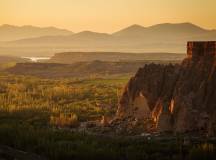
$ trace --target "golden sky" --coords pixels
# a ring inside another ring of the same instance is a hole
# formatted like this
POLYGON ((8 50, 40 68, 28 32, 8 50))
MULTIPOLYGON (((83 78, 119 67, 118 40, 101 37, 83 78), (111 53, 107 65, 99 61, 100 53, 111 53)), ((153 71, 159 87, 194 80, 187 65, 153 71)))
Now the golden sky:
POLYGON ((155 24, 168 22, 172 23, 191 22, 200 26, 211 29, 216 28, 216 0, 0 0, 0 24, 25 25, 32 25, 45 27, 46 26, 52 26, 69 29, 75 32, 86 30, 101 32, 113 32, 130 25, 135 24, 139 24, 145 26, 149 26, 155 24))

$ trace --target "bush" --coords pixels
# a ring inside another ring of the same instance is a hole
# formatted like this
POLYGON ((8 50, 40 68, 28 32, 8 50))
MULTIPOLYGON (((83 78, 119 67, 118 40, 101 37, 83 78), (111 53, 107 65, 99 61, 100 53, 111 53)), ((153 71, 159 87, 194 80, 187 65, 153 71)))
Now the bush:
POLYGON ((190 150, 189 157, 190 160, 215 160, 216 154, 215 149, 213 144, 206 143, 204 144, 200 144, 202 145, 195 146, 190 150))
POLYGON ((59 113, 61 114, 57 117, 58 116, 51 116, 50 119, 50 124, 58 127, 78 127, 79 125, 79 123, 77 115, 73 113, 59 113))

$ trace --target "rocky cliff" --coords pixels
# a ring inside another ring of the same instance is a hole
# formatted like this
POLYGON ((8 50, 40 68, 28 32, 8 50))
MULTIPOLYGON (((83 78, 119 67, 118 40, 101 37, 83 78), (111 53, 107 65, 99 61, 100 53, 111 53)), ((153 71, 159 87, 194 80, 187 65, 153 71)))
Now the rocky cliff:
POLYGON ((123 120, 128 119, 125 123, 143 122, 145 130, 152 131, 180 133, 184 133, 188 132, 200 134, 208 134, 215 135, 216 131, 216 90, 215 92, 216 84, 216 42, 188 42, 187 47, 187 58, 179 65, 169 65, 149 64, 139 69, 135 76, 130 79, 120 99, 117 115, 117 119, 123 120))

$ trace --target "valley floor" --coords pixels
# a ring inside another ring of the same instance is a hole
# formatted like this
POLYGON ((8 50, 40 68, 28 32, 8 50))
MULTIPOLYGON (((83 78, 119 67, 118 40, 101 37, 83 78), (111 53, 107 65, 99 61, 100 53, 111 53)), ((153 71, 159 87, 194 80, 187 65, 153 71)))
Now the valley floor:
POLYGON ((189 142, 181 135, 174 136, 162 135, 158 136, 148 135, 135 136, 107 135, 101 132, 105 127, 101 125, 98 132, 90 133, 88 128, 94 128, 94 124, 89 123, 86 129, 77 132, 76 128, 79 128, 82 124, 97 121, 99 125, 103 115, 109 118, 114 116, 117 108, 118 100, 123 88, 129 79, 129 76, 94 78, 80 78, 55 80, 51 79, 42 79, 34 77, 13 75, 1 73, 0 80, 0 157, 7 160, 14 159, 22 160, 29 159, 49 159, 53 160, 68 159, 103 159, 116 160, 120 159, 124 160, 129 159, 149 159, 153 160, 162 159, 171 159, 175 160, 182 159, 213 159, 216 155, 215 139, 199 138, 194 140, 189 137, 189 142))

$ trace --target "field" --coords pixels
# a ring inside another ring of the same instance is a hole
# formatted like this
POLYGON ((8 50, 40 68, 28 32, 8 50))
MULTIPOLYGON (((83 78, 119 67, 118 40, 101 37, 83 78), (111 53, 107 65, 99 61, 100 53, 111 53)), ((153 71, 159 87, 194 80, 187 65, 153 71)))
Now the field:
MULTIPOLYGON (((41 79, 33 77, 6 75, 0 75, 0 85, 1 91, 0 97, 1 111, 7 112, 11 114, 18 113, 22 111, 29 112, 42 112, 39 114, 46 115, 42 121, 46 121, 52 113, 72 113, 76 114, 80 121, 87 121, 98 118, 104 114, 113 114, 116 109, 118 98, 118 94, 120 95, 121 90, 124 85, 127 81, 129 77, 120 77, 116 79, 71 79, 57 80, 41 79)), ((39 119, 36 116, 35 119, 39 119)), ((26 119, 28 121, 32 121, 27 119, 26 119)))
MULTIPOLYGON (((159 159, 179 159, 183 156, 187 155, 190 159, 212 158, 215 154, 215 148, 211 141, 202 141, 196 144, 192 144, 183 148, 181 135, 164 141, 165 137, 159 139, 155 138, 149 139, 145 137, 128 137, 101 135, 92 135, 85 132, 77 132, 71 129, 76 127, 81 123, 91 121, 100 120, 103 115, 113 117, 116 111, 118 102, 118 98, 121 93, 122 89, 127 82, 129 77, 122 76, 113 78, 109 78, 67 79, 55 80, 47 79, 43 79, 27 76, 18 76, 1 73, 0 80, 0 151, 2 145, 7 146, 27 152, 31 154, 35 153, 43 157, 54 160, 61 159, 132 159, 159 159)), ((16 154, 14 150, 14 154, 0 152, 0 155, 6 159, 13 159, 16 154)), ((26 159, 22 156, 17 159, 26 159)))
MULTIPOLYGON (((33 77, 21 76, 16 76, 5 74, 1 74, 0 79, 0 130, 1 144, 8 145, 17 148, 25 148, 24 144, 28 146, 31 140, 36 141, 41 141, 39 137, 43 138, 57 133, 53 132, 53 127, 74 127, 74 125, 82 122, 101 119, 102 115, 113 116, 117 107, 118 95, 121 91, 122 88, 127 81, 129 77, 120 77, 116 79, 73 79, 55 80, 41 79, 33 77), (54 118, 59 119, 59 123, 53 123, 54 118), (68 115, 73 115, 72 117, 68 117, 68 115)), ((38 147, 33 144, 32 143, 33 148, 38 147)), ((50 143, 48 139, 44 140, 46 141, 50 143)), ((57 135, 64 139, 63 136, 57 135)), ((69 133, 62 133, 67 135, 69 133)))

